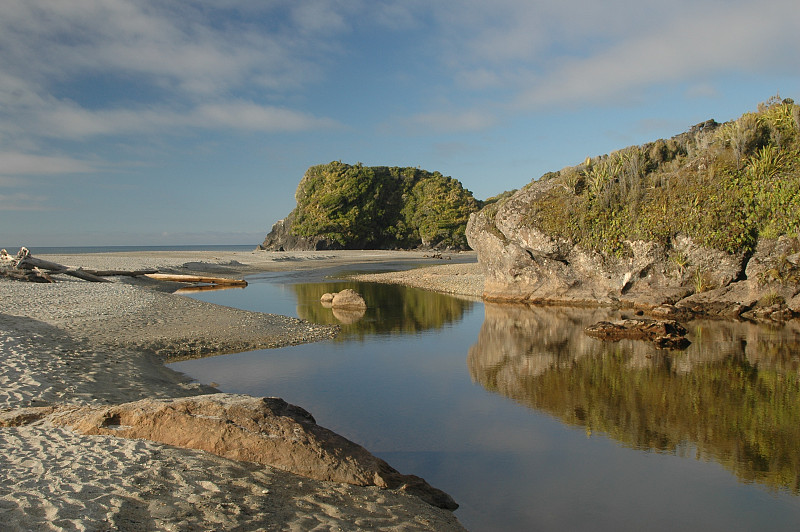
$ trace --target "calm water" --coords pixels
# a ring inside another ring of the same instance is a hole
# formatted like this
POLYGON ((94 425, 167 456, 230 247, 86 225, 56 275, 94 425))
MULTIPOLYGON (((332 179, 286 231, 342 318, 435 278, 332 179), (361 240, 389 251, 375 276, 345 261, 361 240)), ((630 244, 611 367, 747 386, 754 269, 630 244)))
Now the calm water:
POLYGON ((228 392, 280 396, 311 411, 318 422, 359 443, 404 473, 417 474, 452 495, 462 506, 455 514, 469 530, 701 530, 706 531, 797 530, 800 525, 800 334, 797 329, 698 321, 690 324, 691 347, 683 352, 659 351, 642 342, 603 343, 583 335, 582 328, 610 315, 607 311, 500 307, 399 287, 347 282, 298 284, 302 274, 271 274, 253 278, 246 289, 199 293, 195 297, 225 305, 289 315, 325 323, 339 323, 336 316, 317 302, 322 293, 351 287, 363 293, 370 307, 363 317, 345 315, 342 335, 336 341, 175 363, 171 367, 228 392))

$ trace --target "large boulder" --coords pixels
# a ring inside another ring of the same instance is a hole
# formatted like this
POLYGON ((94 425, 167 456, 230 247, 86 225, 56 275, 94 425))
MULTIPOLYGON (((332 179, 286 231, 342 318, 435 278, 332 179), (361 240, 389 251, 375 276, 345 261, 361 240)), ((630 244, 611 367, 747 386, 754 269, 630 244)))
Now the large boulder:
MULTIPOLYGON (((452 510, 459 507, 450 496, 416 476, 402 474, 361 446, 317 424, 311 414, 278 398, 257 398, 245 395, 213 394, 179 399, 145 400, 113 406, 64 407, 42 411, 53 424, 68 427, 79 433, 144 439, 185 448, 199 449, 231 459, 253 462, 281 469, 314 479, 383 488, 404 490, 435 506, 452 510)), ((19 423, 16 419, 8 419, 8 424, 19 423)))
POLYGON ((365 310, 367 307, 366 303, 363 297, 355 291, 351 289, 344 289, 333 296, 331 303, 332 308, 337 309, 365 310))

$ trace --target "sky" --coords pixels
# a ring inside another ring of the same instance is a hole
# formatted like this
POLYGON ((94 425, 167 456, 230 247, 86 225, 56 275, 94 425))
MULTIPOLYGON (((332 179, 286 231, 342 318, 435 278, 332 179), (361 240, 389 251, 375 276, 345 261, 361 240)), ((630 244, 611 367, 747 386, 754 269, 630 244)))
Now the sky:
POLYGON ((480 200, 519 187, 547 173, 617 149, 675 135, 706 119, 732 120, 776 94, 800 101, 800 3, 796 0, 605 0, 79 0, 0 0, 0 247, 137 245, 256 244, 295 206, 294 192, 307 167, 332 161, 380 166, 413 166, 455 177, 480 200))

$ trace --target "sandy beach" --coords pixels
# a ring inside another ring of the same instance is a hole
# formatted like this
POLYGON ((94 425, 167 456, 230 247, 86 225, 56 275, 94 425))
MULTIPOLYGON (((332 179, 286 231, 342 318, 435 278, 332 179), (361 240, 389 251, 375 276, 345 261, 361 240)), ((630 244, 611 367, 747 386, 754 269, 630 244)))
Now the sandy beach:
MULTIPOLYGON (((44 420, 0 429, 0 515, 7 530, 463 530, 452 513, 432 506, 406 492, 313 480, 270 467, 230 460, 206 452, 110 436, 84 436, 44 420)), ((290 318, 221 307, 171 293, 181 285, 142 278, 116 277, 112 283, 91 283, 59 275, 55 284, 38 284, 0 279, 0 413, 6 415, 27 407, 67 405, 113 405, 149 398, 177 398, 218 392, 208 383, 196 383, 165 367, 164 360, 214 355, 316 341, 334 337, 339 329, 290 318)), ((40 256, 56 263, 91 269, 153 269, 173 273, 196 273, 235 278, 259 272, 316 270, 357 263, 425 263, 427 259, 420 252, 143 252, 40 256)), ((413 277, 419 287, 478 298, 482 284, 476 264, 443 264, 413 277)), ((374 280, 415 284, 403 273, 382 275, 374 280)))

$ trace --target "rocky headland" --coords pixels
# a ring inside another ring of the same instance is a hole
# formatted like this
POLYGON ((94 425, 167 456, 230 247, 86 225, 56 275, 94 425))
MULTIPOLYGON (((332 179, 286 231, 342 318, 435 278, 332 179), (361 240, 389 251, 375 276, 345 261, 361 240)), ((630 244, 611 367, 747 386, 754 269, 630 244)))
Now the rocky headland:
POLYGON ((330 163, 310 167, 301 180, 296 191, 296 206, 287 217, 275 223, 259 249, 278 251, 303 250, 448 248, 466 249, 464 232, 469 214, 480 209, 480 202, 454 178, 412 167, 368 167, 361 164, 351 165, 335 161, 330 163))
POLYGON ((690 314, 782 320, 800 315, 800 156, 800 108, 790 100, 772 101, 731 123, 719 124, 711 120, 671 139, 629 148, 548 174, 470 217, 466 233, 470 246, 476 251, 485 276, 484 297, 488 301, 580 305, 604 305, 645 309, 666 317, 690 314))

